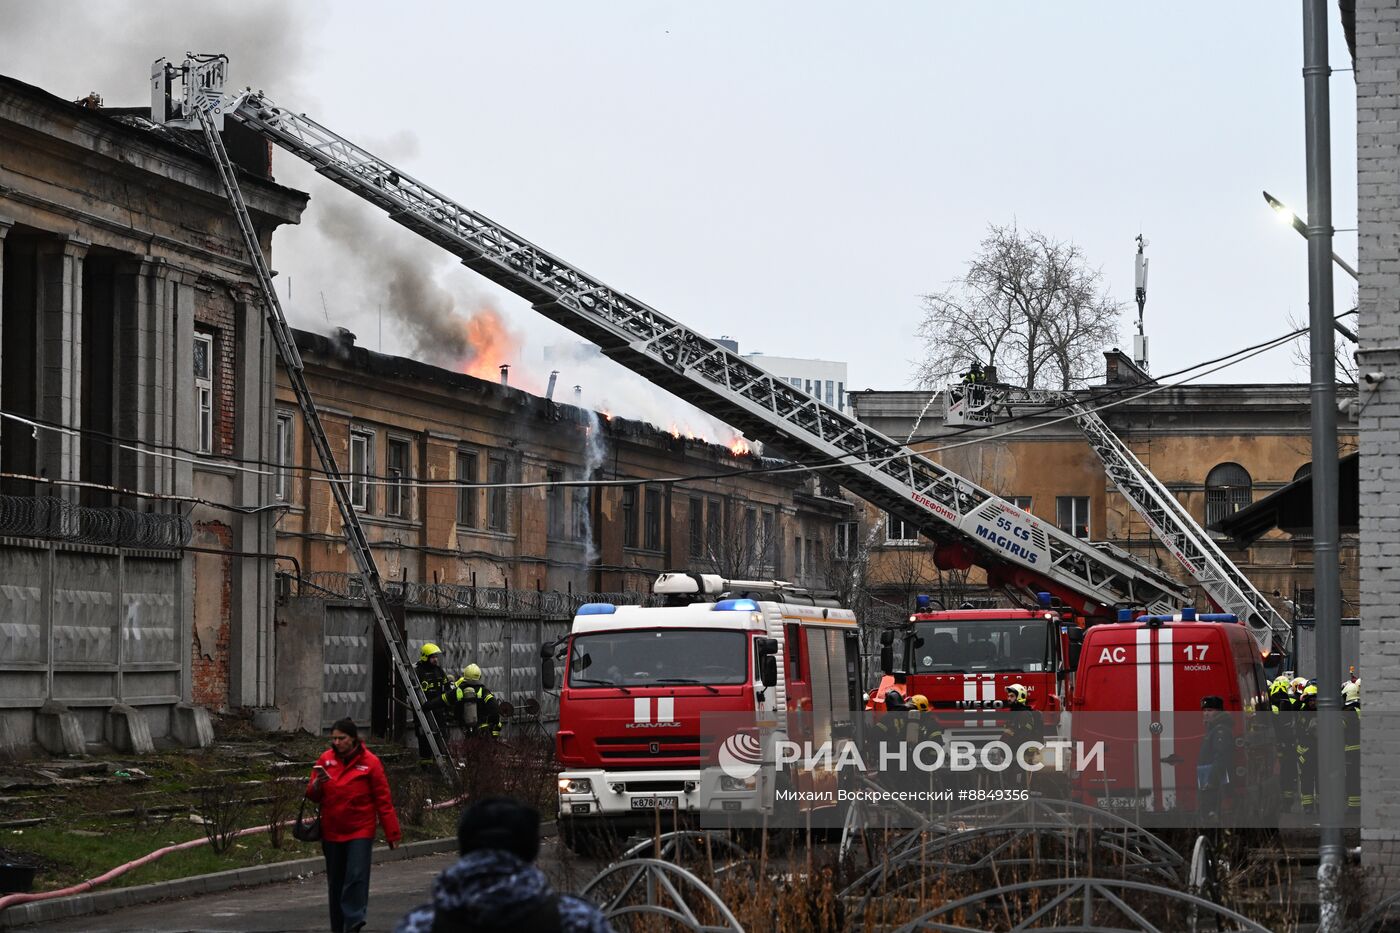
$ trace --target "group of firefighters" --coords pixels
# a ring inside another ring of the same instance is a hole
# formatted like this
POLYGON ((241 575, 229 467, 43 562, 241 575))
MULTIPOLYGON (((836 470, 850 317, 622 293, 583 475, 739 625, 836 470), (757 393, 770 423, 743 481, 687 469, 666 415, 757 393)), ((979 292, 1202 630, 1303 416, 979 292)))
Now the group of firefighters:
MULTIPOLYGON (((443 650, 435 643, 424 643, 420 650, 420 658, 414 669, 425 698, 424 711, 433 721, 439 735, 446 736, 449 720, 455 720, 467 735, 499 737, 502 729, 500 703, 483 682, 481 669, 477 663, 468 663, 457 679, 442 668, 443 650)), ((432 753, 427 736, 420 731, 418 738, 420 763, 432 765, 432 753)))
MULTIPOLYGON (((1318 690, 1315 680, 1283 674, 1270 683, 1269 704, 1278 741, 1281 800, 1285 813, 1298 801, 1304 814, 1316 813, 1318 803, 1318 753, 1316 715, 1287 715, 1294 713, 1315 713, 1318 690)), ((1347 808, 1360 808, 1360 681, 1353 666, 1342 690, 1347 808)), ((907 697, 892 689, 883 698, 887 712, 923 714, 931 709, 928 698, 920 694, 907 697)), ((1002 739, 1008 741, 1033 737, 1038 724, 1032 717, 1016 716, 1009 718, 1002 739)), ((1018 684, 1007 685, 1002 712, 1017 713, 1032 712, 1024 685, 1018 684)), ((1221 697, 1205 697, 1201 706, 1207 718, 1207 733, 1230 732, 1227 720, 1210 714, 1223 712, 1221 697)), ((1204 808, 1218 815, 1220 784, 1209 780, 1202 787, 1204 808)), ((884 739, 899 737, 903 717, 882 717, 876 729, 884 739)), ((1202 765, 1207 767, 1208 749, 1202 748, 1202 765)), ((1232 757, 1232 752, 1222 749, 1220 758, 1232 757)), ((930 721, 933 731, 941 731, 930 721)), ((1223 744, 1233 746, 1233 739, 1223 744)))
MULTIPOLYGON (((1316 813, 1318 799, 1318 759, 1317 723, 1315 715, 1300 716, 1286 715, 1292 713, 1315 713, 1318 690, 1316 682, 1297 676, 1289 678, 1285 673, 1270 683, 1269 699, 1280 752, 1280 785, 1285 812, 1298 800, 1304 813, 1316 813)), ((1342 689, 1344 742, 1347 808, 1360 808, 1360 681, 1353 667, 1342 689)))

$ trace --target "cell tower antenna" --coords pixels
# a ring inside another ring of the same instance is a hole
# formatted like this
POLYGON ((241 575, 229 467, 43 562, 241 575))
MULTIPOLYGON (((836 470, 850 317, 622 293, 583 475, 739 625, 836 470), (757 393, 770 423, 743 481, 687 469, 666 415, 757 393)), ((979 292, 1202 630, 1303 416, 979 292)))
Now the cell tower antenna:
POLYGON ((1148 372, 1148 340, 1144 330, 1144 311, 1146 300, 1149 259, 1145 255, 1145 249, 1149 242, 1141 233, 1136 237, 1137 249, 1135 260, 1135 297, 1138 309, 1137 332, 1134 336, 1134 363, 1144 372, 1148 372))

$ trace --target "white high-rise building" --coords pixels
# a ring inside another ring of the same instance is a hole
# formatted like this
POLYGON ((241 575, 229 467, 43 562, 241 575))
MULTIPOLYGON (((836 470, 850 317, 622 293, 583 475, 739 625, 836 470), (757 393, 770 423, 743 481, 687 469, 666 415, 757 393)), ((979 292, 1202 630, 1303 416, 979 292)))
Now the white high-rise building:
POLYGON ((742 354, 745 359, 761 366, 796 388, 847 414, 848 406, 846 395, 848 366, 846 362, 773 356, 758 352, 742 354))

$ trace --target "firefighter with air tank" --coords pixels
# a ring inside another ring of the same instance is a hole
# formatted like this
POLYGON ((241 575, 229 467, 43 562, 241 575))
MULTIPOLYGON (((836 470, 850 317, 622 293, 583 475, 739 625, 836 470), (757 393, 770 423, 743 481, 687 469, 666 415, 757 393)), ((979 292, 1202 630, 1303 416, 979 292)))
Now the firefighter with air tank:
MULTIPOLYGON (((451 677, 442 667, 443 651, 437 644, 429 642, 423 644, 420 650, 420 659, 413 668, 425 699, 424 712, 431 720, 439 736, 445 741, 446 733, 446 720, 440 698, 451 683, 451 677)), ((419 765, 422 770, 431 770, 434 764, 432 751, 428 737, 420 727, 418 732, 419 765)))

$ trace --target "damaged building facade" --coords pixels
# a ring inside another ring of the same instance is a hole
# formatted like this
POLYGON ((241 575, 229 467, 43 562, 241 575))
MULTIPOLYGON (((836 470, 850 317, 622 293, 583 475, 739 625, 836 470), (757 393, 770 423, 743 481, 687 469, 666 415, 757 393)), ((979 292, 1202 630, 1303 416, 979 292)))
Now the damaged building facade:
MULTIPOLYGON (((274 494, 270 477, 240 464, 272 457, 272 348, 262 339, 263 315, 251 298, 251 272, 214 166, 189 139, 154 127, 136 110, 101 110, 95 98, 78 105, 0 76, 0 308, 0 676, 0 745, 78 754, 95 741, 138 751, 165 737, 201 744, 211 738, 207 710, 270 704, 274 494)), ((241 167, 243 188, 265 251, 277 226, 298 221, 307 195, 272 182, 266 144, 229 138, 241 167)))
MULTIPOLYGON (((1309 387, 1305 384, 1184 385, 1143 395, 1157 385, 1120 351, 1107 351, 1104 383, 1081 391, 1079 398, 1118 402, 1101 413, 1107 424, 1206 529, 1307 473, 1311 460, 1309 387)), ((1064 420, 1064 412, 1020 407, 1014 422, 966 434, 944 426, 937 403, 919 422, 918 435, 939 438, 915 445, 946 466, 1066 532, 1095 541, 1107 541, 1188 584, 1193 583, 1105 473, 1105 467, 1073 420, 1064 420)), ((906 611, 915 592, 932 592, 955 605, 966 599, 997 599, 979 573, 936 566, 932 546, 913 528, 881 512, 867 509, 862 520, 869 543, 866 574, 871 591, 906 611)), ((1212 531, 1223 550, 1287 619, 1312 617, 1312 538, 1272 531, 1244 544, 1212 531)), ((929 400, 927 392, 868 390, 850 393, 859 419, 894 438, 907 436, 929 400)), ((1358 536, 1346 534, 1340 544, 1344 616, 1359 615, 1358 536)), ((1356 427, 1342 422, 1339 454, 1357 450, 1356 427)), ((1196 605, 1207 605, 1203 591, 1196 589, 1196 605)))
MULTIPOLYGON (((738 578, 782 578, 818 587, 821 573, 805 561, 806 542, 830 541, 852 507, 839 497, 817 495, 809 473, 769 472, 780 464, 633 421, 553 401, 513 387, 355 346, 353 336, 342 330, 333 338, 296 330, 308 385, 322 407, 322 422, 342 468, 352 474, 352 497, 385 580, 568 592, 648 592, 657 573, 669 570, 715 572, 738 578), (609 486, 554 485, 586 480, 607 481, 609 486)), ((295 557, 304 579, 353 570, 327 482, 317 469, 290 386, 278 378, 276 493, 288 508, 277 526, 278 552, 295 557)))
MULTIPOLYGON (((450 671, 475 662, 496 694, 544 721, 553 717, 555 699, 539 684, 539 645, 565 633, 576 606, 589 601, 647 602, 656 575, 663 571, 712 572, 739 579, 783 578, 821 589, 828 582, 814 555, 823 552, 854 509, 844 498, 821 494, 808 472, 773 472, 785 465, 633 421, 563 404, 507 385, 358 347, 344 329, 329 337, 298 330, 294 334, 331 448, 351 486, 351 497, 385 583, 392 611, 411 649, 428 640, 442 647, 450 671), (566 485, 591 480, 607 485, 566 485)), ((392 732, 403 711, 392 699, 393 673, 367 609, 327 479, 319 468, 294 396, 280 369, 277 389, 275 494, 286 508, 276 529, 284 586, 277 610, 278 703, 281 728, 319 730, 344 715, 369 724, 378 732, 392 732)))

